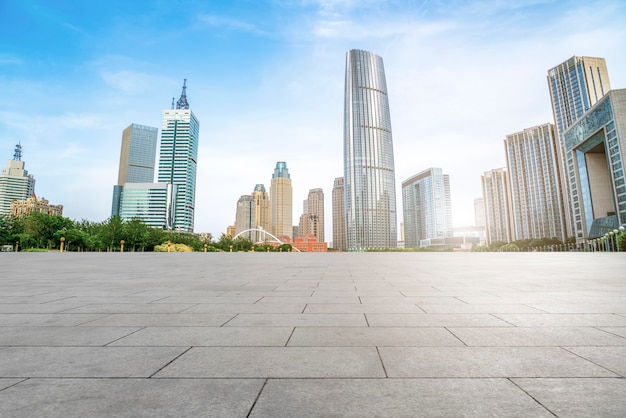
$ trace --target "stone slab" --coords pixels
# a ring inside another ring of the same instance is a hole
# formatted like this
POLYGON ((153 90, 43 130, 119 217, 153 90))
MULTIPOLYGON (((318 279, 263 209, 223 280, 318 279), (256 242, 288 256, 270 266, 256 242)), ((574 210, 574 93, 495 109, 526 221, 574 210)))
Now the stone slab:
POLYGON ((592 345, 617 346, 626 346, 626 339, 592 327, 475 327, 450 327, 450 331, 467 345, 472 346, 586 346, 592 345))
POLYGON ((76 308, 63 311, 66 313, 145 313, 179 313, 196 305, 194 303, 180 304, 152 303, 110 303, 108 304, 89 304, 76 308))
POLYGON ((9 417, 48 417, 52 418, 117 417, 220 417, 245 417, 251 409, 264 381, 260 379, 118 379, 31 379, 0 392, 0 416, 9 417))
POLYGON ((427 313, 431 314, 444 313, 455 313, 459 314, 466 313, 545 313, 541 310, 524 304, 498 304, 492 305, 486 304, 478 305, 463 304, 465 303, 455 304, 447 303, 449 304, 417 304, 421 309, 427 313))
POLYGON ((198 304, 184 311, 184 313, 230 313, 234 314, 241 313, 302 313, 307 305, 304 303, 267 304, 266 304, 239 304, 198 304))
POLYGON ((368 325, 363 314, 326 314, 322 313, 318 314, 309 313, 299 314, 292 314, 285 313, 281 314, 239 314, 227 324, 228 327, 235 326, 263 327, 268 326, 289 326, 293 327, 312 326, 334 326, 332 327, 346 326, 350 327, 357 326, 367 327, 368 325))
POLYGON ((369 326, 374 327, 397 327, 401 326, 412 327, 463 327, 467 326, 471 327, 500 326, 509 326, 508 323, 490 314, 391 314, 367 313, 366 316, 369 326))
POLYGON ((297 327, 289 341, 288 346, 353 347, 410 346, 460 346, 464 344, 443 328, 375 327, 297 327))
POLYGON ((608 347, 597 347, 566 347, 566 349, 596 364, 624 377, 626 377, 626 346, 608 347))
POLYGON ((33 326, 27 327, 23 326, 21 327, 0 327, 0 346, 103 346, 113 342, 121 338, 131 334, 140 328, 135 327, 90 327, 86 326, 76 327, 42 326, 33 326))
POLYGON ((119 326, 142 327, 161 327, 165 326, 170 327, 174 326, 183 327, 195 326, 206 327, 217 327, 221 326, 233 318, 237 314, 209 314, 197 313, 193 314, 185 313, 180 314, 112 314, 90 321, 85 325, 92 326, 119 326))
POLYGON ((253 409, 250 417, 365 417, 421 417, 425 418, 462 416, 467 417, 554 417, 549 412, 509 381, 504 379, 270 379, 265 387, 253 409))
POLYGON ((383 378, 385 374, 377 352, 375 348, 353 347, 194 347, 155 375, 156 378, 165 377, 190 378, 329 378, 355 377, 366 378, 383 378))
POLYGON ((379 353, 389 377, 418 377, 422 378, 459 377, 473 377, 477 378, 492 377, 614 377, 618 375, 561 348, 555 347, 379 347, 379 353))
POLYGON ((415 305, 409 304, 349 304, 330 304, 307 304, 304 313, 340 313, 344 314, 355 313, 415 313, 421 314, 425 313, 415 305))
POLYGON ((159 347, 13 347, 3 350, 0 359, 0 376, 7 377, 98 377, 102 378, 149 377, 186 350, 181 348, 159 347))
POLYGON ((0 327, 7 326, 74 326, 84 324, 97 319, 102 318, 106 314, 88 314, 54 313, 48 314, 29 313, 25 314, 0 314, 0 327))
POLYGON ((512 379, 516 384, 552 412, 555 416, 564 417, 580 418, 584 417, 623 418, 626 414, 626 379, 620 378, 574 379, 523 379, 512 379))
POLYGON ((513 325, 522 327, 537 326, 545 327, 546 326, 626 326, 626 317, 614 314, 506 314, 501 313, 493 315, 513 325))
POLYGON ((143 346, 147 347, 180 346, 285 346, 294 327, 165 327, 148 327, 118 340, 110 345, 115 346, 143 346))

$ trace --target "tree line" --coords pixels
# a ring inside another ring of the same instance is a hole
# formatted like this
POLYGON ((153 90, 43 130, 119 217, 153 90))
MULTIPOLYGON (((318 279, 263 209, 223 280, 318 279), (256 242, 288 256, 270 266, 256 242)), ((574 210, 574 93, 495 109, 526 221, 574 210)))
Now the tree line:
POLYGON ((169 246, 179 252, 181 247, 188 251, 256 251, 289 251, 291 247, 288 243, 276 248, 272 244, 256 245, 246 238, 240 237, 234 240, 223 233, 219 240, 215 241, 210 233, 196 234, 164 230, 150 227, 139 219, 124 220, 116 215, 102 222, 94 222, 86 220, 75 221, 65 217, 37 212, 32 212, 26 216, 20 217, 0 215, 0 245, 12 245, 22 251, 38 249, 59 249, 63 237, 65 251, 120 251, 123 240, 124 251, 161 251, 169 246))

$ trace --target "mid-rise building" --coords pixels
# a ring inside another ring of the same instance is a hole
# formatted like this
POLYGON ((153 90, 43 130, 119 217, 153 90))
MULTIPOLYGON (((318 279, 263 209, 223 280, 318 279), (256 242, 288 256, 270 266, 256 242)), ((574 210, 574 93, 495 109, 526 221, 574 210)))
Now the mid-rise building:
POLYGON ((177 185, 176 205, 174 223, 174 229, 187 232, 194 232, 196 178, 199 132, 199 121, 190 109, 186 94, 186 80, 185 80, 180 98, 176 103, 176 108, 163 111, 163 117, 161 133, 161 141, 159 157, 158 182, 177 185))
POLYGON ((395 173, 392 134, 387 87, 382 57, 367 51, 359 50, 349 50, 346 55, 344 118, 344 196, 347 248, 351 251, 374 249, 396 248, 398 239, 395 186, 395 173))
POLYGON ((48 200, 44 198, 37 198, 34 192, 31 196, 24 200, 13 200, 10 205, 10 216, 14 216, 19 217, 26 216, 32 212, 38 212, 50 215, 55 215, 62 216, 63 209, 63 205, 50 205, 48 200))
POLYGON ((175 199, 177 192, 177 186, 170 183, 126 183, 121 187, 119 198, 119 210, 118 215, 122 220, 127 221, 135 219, 139 219, 147 225, 151 227, 169 230, 173 229, 176 208, 175 199))
POLYGON ((333 238, 332 247, 339 250, 344 251, 347 249, 346 236, 346 231, 345 222, 346 218, 344 202, 344 180, 342 176, 334 179, 332 195, 332 214, 333 238))
POLYGON ((119 164, 118 181, 114 187, 111 212, 112 216, 120 216, 120 200, 123 188, 126 183, 152 183, 154 180, 154 174, 157 143, 157 128, 133 123, 123 130, 119 164))
POLYGON ((442 168, 430 168, 419 173, 402 182, 402 193, 404 228, 404 242, 405 248, 418 248, 421 240, 452 236, 452 217, 449 175, 443 174, 442 168))
POLYGON ((280 238, 285 236, 293 239, 293 229, 292 214, 293 210, 292 187, 290 175, 286 163, 278 161, 276 164, 272 177, 270 189, 271 218, 272 232, 276 237, 280 238))
MULTIPOLYGON (((254 197, 255 205, 255 222, 254 227, 269 232, 271 231, 270 214, 270 201, 269 196, 263 184, 256 184, 252 196, 254 197)), ((268 240, 269 238, 265 233, 257 232, 255 242, 258 242, 268 240)))
POLYGON ((566 168, 571 189, 575 236, 578 241, 599 237, 626 224, 626 89, 618 89, 609 92, 584 114, 564 133, 565 153, 567 164, 566 168))
POLYGON ((235 234, 237 235, 243 232, 242 236, 256 243, 256 232, 249 230, 256 228, 255 221, 256 223, 256 217, 255 198, 251 195, 242 195, 237 202, 235 226, 235 234))
POLYGON ((13 159, 8 161, 7 166, 3 168, 0 177, 0 215, 8 215, 10 211, 11 202, 15 200, 25 200, 34 193, 35 185, 35 178, 25 170, 25 162, 21 160, 22 154, 21 144, 17 144, 15 148, 13 159))
POLYGON ((318 241, 324 242, 324 197, 323 190, 319 188, 309 190, 308 198, 304 202, 304 208, 303 217, 301 217, 300 228, 300 235, 311 234, 315 235, 318 241), (305 221, 303 225, 303 220, 305 221))
POLYGON ((558 156, 560 152, 552 124, 549 123, 533 127, 507 136, 504 141, 509 184, 510 198, 512 240, 517 240, 537 238, 557 238, 563 241, 567 238, 565 223, 565 215, 558 156))
POLYGON ((549 70, 547 78, 549 87, 556 130, 556 135, 559 142, 559 168, 562 181, 562 188, 561 192, 564 205, 567 236, 572 236, 575 229, 573 212, 574 213, 572 190, 569 181, 571 174, 567 172, 565 168, 575 164, 571 155, 566 156, 566 148, 564 135, 565 131, 580 119, 582 115, 611 90, 605 59, 601 58, 591 57, 574 56, 549 70))
POLYGON ((486 226, 485 239, 488 246, 497 241, 505 242, 507 243, 511 241, 511 226, 509 200, 509 185, 507 172, 505 168, 491 170, 484 173, 481 177, 481 184, 485 208, 486 226))

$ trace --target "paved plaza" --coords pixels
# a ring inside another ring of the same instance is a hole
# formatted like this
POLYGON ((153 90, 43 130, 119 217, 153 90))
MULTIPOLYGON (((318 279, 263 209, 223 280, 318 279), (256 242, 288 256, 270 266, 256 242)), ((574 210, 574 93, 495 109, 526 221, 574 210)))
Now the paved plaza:
POLYGON ((626 409, 626 253, 123 253, 0 253, 0 417, 308 417, 455 417, 625 417, 626 409))

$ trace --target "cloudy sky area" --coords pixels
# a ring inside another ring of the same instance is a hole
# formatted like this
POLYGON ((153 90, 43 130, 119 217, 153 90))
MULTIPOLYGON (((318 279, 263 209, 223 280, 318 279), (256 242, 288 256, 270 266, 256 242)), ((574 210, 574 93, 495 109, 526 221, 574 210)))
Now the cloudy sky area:
POLYGON ((399 222, 402 218, 400 182, 429 167, 440 167, 450 175, 454 226, 471 225, 474 221, 473 199, 481 195, 480 176, 484 171, 505 166, 503 140, 506 135, 553 120, 546 80, 547 70, 574 55, 605 57, 612 88, 626 88, 626 3, 621 0, 584 1, 516 0, 387 0, 166 0, 144 1, 0 0, 0 161, 11 159, 15 143, 21 142, 27 170, 36 177, 36 194, 55 204, 63 204, 66 218, 102 221, 110 217, 112 190, 117 178, 122 130, 132 122, 161 128, 162 113, 180 93, 183 79, 188 78, 188 100, 200 123, 195 229, 219 237, 234 220, 237 199, 262 182, 268 190, 276 161, 286 161, 291 174, 294 194, 294 224, 300 216, 309 189, 323 187, 326 201, 326 234, 331 240, 331 193, 334 178, 343 175, 343 107, 345 52, 350 49, 366 49, 383 56, 388 84, 394 143, 399 222))

